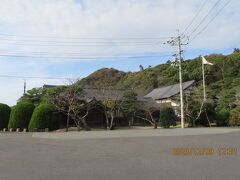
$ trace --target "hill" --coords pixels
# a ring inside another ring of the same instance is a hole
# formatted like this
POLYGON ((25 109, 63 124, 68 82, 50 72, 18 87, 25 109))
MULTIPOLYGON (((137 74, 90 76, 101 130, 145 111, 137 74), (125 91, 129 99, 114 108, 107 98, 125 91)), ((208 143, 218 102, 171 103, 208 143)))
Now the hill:
MULTIPOLYGON (((171 65, 168 61, 167 63, 135 72, 125 72, 117 70, 113 68, 104 68, 96 71, 78 82, 83 87, 88 88, 111 87, 121 89, 133 89, 140 95, 144 95, 151 90, 157 87, 165 86, 177 83, 179 82, 179 75, 178 68, 171 65)), ((206 76, 207 94, 209 100, 214 100, 216 107, 220 109, 224 108, 229 109, 233 109, 236 105, 240 105, 240 49, 235 49, 233 53, 228 55, 216 54, 205 56, 207 60, 213 63, 213 66, 207 65, 205 66, 206 76)), ((198 58, 187 60, 183 62, 183 81, 196 80, 196 87, 193 93, 193 98, 190 100, 202 100, 202 75, 201 58, 197 57, 198 58)), ((26 95, 20 98, 20 101, 26 100, 38 104, 41 102, 42 92, 42 88, 37 89, 36 88, 29 90, 26 95)))
POLYGON ((116 86, 120 80, 124 77, 126 73, 122 71, 117 70, 113 68, 104 68, 100 69, 91 74, 87 77, 78 82, 81 86, 86 87, 91 87, 93 88, 98 87, 104 83, 107 83, 108 86, 111 86, 116 87, 116 86))
MULTIPOLYGON (((91 87, 96 87, 100 85, 108 85, 117 88, 130 88, 135 90, 140 93, 146 93, 154 88, 173 84, 179 81, 178 67, 173 67, 170 63, 166 63, 137 72, 124 72, 111 68, 112 69, 105 68, 97 71, 85 78, 80 81, 79 83, 84 86, 91 87)), ((228 55, 214 54, 207 56, 206 55, 206 59, 214 64, 214 66, 206 65, 206 81, 208 97, 210 98, 217 97, 221 103, 225 106, 231 106, 236 99, 236 95, 240 93, 240 53, 237 48, 233 53, 228 55)), ((183 80, 186 81, 195 79, 198 89, 202 89, 202 79, 201 60, 199 57, 194 59, 183 61, 183 80)))

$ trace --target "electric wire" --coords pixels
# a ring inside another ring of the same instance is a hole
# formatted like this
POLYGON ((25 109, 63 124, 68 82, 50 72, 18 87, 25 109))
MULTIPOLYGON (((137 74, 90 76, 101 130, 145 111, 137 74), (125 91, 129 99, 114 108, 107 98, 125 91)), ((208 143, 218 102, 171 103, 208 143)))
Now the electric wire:
POLYGON ((40 55, 49 56, 47 55, 54 56, 69 56, 85 57, 121 57, 129 57, 141 56, 139 57, 146 56, 157 56, 165 54, 174 53, 173 51, 157 52, 148 52, 148 54, 146 53, 144 54, 143 52, 141 55, 131 54, 123 55, 125 54, 114 54, 110 55, 95 53, 97 54, 91 53, 92 54, 77 52, 68 52, 44 51, 20 51, 16 50, 14 51, 4 50, 0 50, 0 54, 13 55, 40 55), (160 53, 162 54, 159 54, 160 53))
POLYGON ((222 0, 217 0, 212 7, 208 12, 203 18, 200 22, 193 30, 189 35, 190 38, 198 29, 205 21, 211 13, 217 6, 222 0))
POLYGON ((196 14, 190 22, 183 32, 184 35, 190 27, 194 22, 196 20, 200 13, 203 9, 208 1, 209 0, 205 0, 200 7, 196 14))
POLYGON ((21 35, 9 34, 5 34, 1 33, 0 36, 6 37, 5 36, 9 37, 32 38, 39 39, 37 38, 53 39, 57 39, 57 40, 61 39, 82 40, 140 40, 146 40, 165 39, 169 39, 170 37, 157 36, 155 37, 128 37, 124 36, 116 37, 93 37, 93 36, 91 37, 87 35, 85 35, 81 37, 77 36, 73 37, 59 36, 48 36, 30 35, 21 35))
POLYGON ((230 0, 228 1, 224 4, 224 5, 213 17, 199 32, 191 39, 193 40, 198 36, 204 31, 207 29, 207 28, 216 18, 224 9, 225 7, 226 9, 227 5, 232 1, 230 0))
POLYGON ((92 47, 90 46, 95 47, 99 47, 103 46, 101 47, 112 46, 156 46, 158 45, 157 41, 156 43, 142 43, 122 44, 111 43, 105 44, 44 44, 28 43, 4 43, 6 46, 6 44, 11 45, 22 46, 26 47, 24 46, 38 46, 43 47, 41 46, 46 47, 92 47))
POLYGON ((31 58, 44 59, 48 60, 49 59, 67 59, 78 60, 99 59, 115 59, 115 58, 119 59, 124 58, 129 59, 146 58, 154 58, 167 57, 171 56, 171 54, 159 55, 152 55, 134 56, 95 56, 89 57, 91 56, 82 57, 84 56, 50 56, 26 55, 8 54, 0 54, 0 57, 4 57, 21 58, 31 58))
POLYGON ((36 76, 24 76, 10 75, 1 75, 0 73, 0 78, 9 78, 24 79, 46 79, 61 80, 65 80, 70 79, 72 78, 62 77, 50 77, 36 76))
POLYGON ((0 40, 3 41, 24 42, 29 42, 40 43, 38 42, 47 43, 56 43, 60 44, 64 43, 69 44, 80 44, 89 43, 87 44, 94 43, 98 44, 105 43, 152 43, 157 42, 157 38, 148 40, 149 41, 144 41, 141 39, 137 39, 133 41, 134 40, 114 40, 108 41, 110 40, 98 41, 85 41, 87 40, 81 41, 70 41, 54 40, 46 40, 26 39, 17 39, 1 38, 0 36, 0 40))

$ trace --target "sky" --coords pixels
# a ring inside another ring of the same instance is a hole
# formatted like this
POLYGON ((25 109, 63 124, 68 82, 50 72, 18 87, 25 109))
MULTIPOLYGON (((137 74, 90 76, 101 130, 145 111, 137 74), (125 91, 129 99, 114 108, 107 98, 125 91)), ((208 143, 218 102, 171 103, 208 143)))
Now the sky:
POLYGON ((235 47, 240 47, 240 22, 239 0, 160 0, 40 0, 0 0, 0 79, 1 83, 0 90, 0 102, 13 106, 23 93, 23 85, 26 80, 28 90, 34 87, 40 87, 44 84, 68 84, 66 79, 23 78, 27 77, 45 77, 82 78, 99 69, 105 67, 114 68, 125 71, 138 71, 140 64, 146 67, 161 64, 172 58, 172 54, 176 53, 176 48, 164 43, 180 33, 186 37, 182 40, 189 45, 183 46, 185 59, 213 53, 230 54, 235 47), (22 76, 18 78, 8 78, 2 76, 22 76))

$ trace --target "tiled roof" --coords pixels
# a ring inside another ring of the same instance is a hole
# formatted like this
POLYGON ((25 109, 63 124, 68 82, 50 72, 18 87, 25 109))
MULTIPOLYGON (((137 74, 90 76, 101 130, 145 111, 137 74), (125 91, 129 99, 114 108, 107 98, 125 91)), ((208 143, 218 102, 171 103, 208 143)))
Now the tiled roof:
MULTIPOLYGON (((154 100, 159 100, 169 98, 180 93, 180 85, 178 84, 174 84, 174 85, 158 88, 151 91, 151 92, 144 96, 144 98, 152 98, 154 100)), ((193 80, 189 81, 183 83, 183 88, 184 90, 187 89, 194 84, 195 81, 193 80)))

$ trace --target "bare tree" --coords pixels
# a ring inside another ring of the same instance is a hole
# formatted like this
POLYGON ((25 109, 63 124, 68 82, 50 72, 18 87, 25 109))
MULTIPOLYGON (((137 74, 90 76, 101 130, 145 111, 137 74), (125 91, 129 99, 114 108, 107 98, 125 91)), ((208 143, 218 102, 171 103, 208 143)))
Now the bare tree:
POLYGON ((67 116, 66 131, 68 131, 70 118, 74 121, 79 131, 80 129, 81 123, 85 129, 86 130, 90 130, 85 119, 89 112, 92 106, 92 102, 87 102, 84 97, 84 93, 82 89, 78 84, 77 81, 70 81, 70 86, 60 87, 53 88, 52 91, 49 95, 49 102, 55 106, 57 110, 66 114, 67 116))
POLYGON ((120 90, 109 87, 99 87, 92 90, 96 93, 94 93, 94 97, 98 100, 99 103, 97 104, 103 109, 105 116, 106 124, 106 128, 112 130, 114 126, 114 118, 120 114, 121 113, 120 108, 121 110, 121 103, 122 103, 121 99, 122 95, 122 91, 120 90))
POLYGON ((211 128, 211 124, 208 115, 208 110, 207 106, 213 103, 210 100, 204 101, 202 95, 201 96, 201 92, 198 88, 194 88, 191 95, 190 94, 185 96, 185 109, 184 109, 188 123, 190 127, 194 127, 196 123, 197 120, 201 119, 202 116, 205 116, 208 122, 208 124, 211 128))
POLYGON ((106 124, 106 128, 109 129, 113 129, 114 125, 114 118, 120 114, 121 113, 120 108, 121 110, 121 103, 122 103, 121 99, 123 94, 123 90, 118 89, 113 86, 114 82, 112 82, 112 79, 108 77, 110 76, 104 75, 101 78, 101 84, 97 84, 93 81, 91 82, 91 86, 89 90, 93 91, 92 92, 92 97, 96 98, 96 99, 99 103, 100 107, 103 109, 105 116, 106 124))
POLYGON ((115 97, 107 98, 102 101, 102 104, 104 108, 106 116, 107 126, 108 129, 113 129, 114 118, 120 114, 121 112, 120 113, 121 105, 121 100, 117 97, 119 97, 119 94, 115 92, 117 92, 117 90, 110 90, 109 94, 110 93, 116 94, 115 97), (110 120, 109 122, 109 118, 110 116, 110 120))
POLYGON ((141 114, 143 115, 137 115, 140 113, 136 113, 136 117, 148 122, 155 128, 153 129, 157 129, 157 121, 159 118, 160 108, 154 100, 150 99, 146 101, 144 101, 141 103, 141 107, 140 108, 143 113, 141 114))

